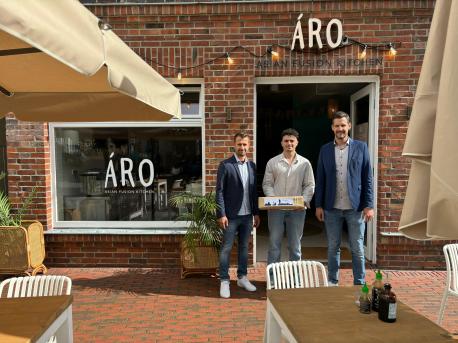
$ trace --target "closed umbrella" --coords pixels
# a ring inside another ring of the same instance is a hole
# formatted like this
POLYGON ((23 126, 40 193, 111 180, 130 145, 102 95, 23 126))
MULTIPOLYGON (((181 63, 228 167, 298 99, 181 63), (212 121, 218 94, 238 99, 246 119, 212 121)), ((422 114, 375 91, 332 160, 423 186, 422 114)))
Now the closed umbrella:
POLYGON ((458 1, 448 0, 437 1, 415 98, 403 154, 413 159, 399 230, 408 237, 415 239, 458 239, 458 151, 457 147, 458 125, 458 111, 457 107, 458 91, 458 65, 457 61, 458 51, 458 1))
POLYGON ((103 23, 87 9, 76 0, 24 0, 18 1, 0 0, 0 117, 13 111, 18 119, 30 121, 139 121, 148 120, 161 121, 181 116, 180 94, 178 90, 149 66, 103 23))

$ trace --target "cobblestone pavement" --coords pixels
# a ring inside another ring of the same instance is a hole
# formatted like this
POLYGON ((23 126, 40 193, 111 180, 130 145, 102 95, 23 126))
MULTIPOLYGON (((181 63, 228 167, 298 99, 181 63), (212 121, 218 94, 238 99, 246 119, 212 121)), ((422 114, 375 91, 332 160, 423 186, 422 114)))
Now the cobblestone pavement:
MULTIPOLYGON (((219 280, 211 277, 192 277, 181 280, 179 270, 167 270, 112 268, 107 269, 97 268, 51 268, 50 273, 70 276, 73 280, 73 293, 74 297, 73 314, 75 342, 262 342, 266 304, 265 277, 265 265, 260 264, 255 268, 250 268, 249 277, 258 288, 256 292, 250 293, 238 288, 235 281, 231 282, 231 299, 223 299, 219 298, 219 280)), ((390 281, 399 299, 430 319, 436 321, 446 275, 445 271, 385 271, 383 276, 390 281)), ((453 333, 458 331, 458 299, 449 298, 443 327, 453 333)), ((351 269, 343 269, 341 273, 341 285, 351 285, 352 281, 351 269)), ((373 272, 368 271, 368 281, 373 282, 373 272)), ((231 279, 235 279, 235 270, 231 269, 231 279)))

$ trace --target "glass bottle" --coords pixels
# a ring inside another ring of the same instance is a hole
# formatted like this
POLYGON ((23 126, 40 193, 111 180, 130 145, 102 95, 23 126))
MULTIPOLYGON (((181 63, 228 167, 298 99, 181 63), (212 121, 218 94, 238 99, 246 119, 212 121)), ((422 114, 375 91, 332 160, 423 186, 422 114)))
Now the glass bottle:
POLYGON ((377 270, 375 280, 372 285, 372 295, 371 300, 372 306, 372 310, 378 312, 379 308, 379 297, 380 293, 384 290, 382 279, 382 274, 380 270, 377 270))
POLYGON ((378 315, 379 319, 386 322, 391 323, 396 321, 397 313, 397 308, 396 297, 395 293, 391 291, 391 286, 389 283, 385 283, 383 292, 379 296, 379 308, 378 315))
POLYGON ((365 283, 361 289, 361 292, 359 300, 360 312, 365 314, 369 314, 371 311, 371 302, 369 296, 369 289, 365 283))

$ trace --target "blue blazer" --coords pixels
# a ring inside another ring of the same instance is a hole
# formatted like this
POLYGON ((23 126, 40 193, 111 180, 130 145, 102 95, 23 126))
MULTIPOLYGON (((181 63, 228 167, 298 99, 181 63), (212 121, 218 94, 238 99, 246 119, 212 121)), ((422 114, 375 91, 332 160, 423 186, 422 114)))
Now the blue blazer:
MULTIPOLYGON (((217 211, 217 217, 220 218, 224 216, 231 218, 236 218, 241 207, 243 199, 243 187, 242 180, 235 156, 232 157, 221 162, 219 166, 217 174, 216 195, 216 200, 219 207, 217 211)), ((249 199, 253 216, 259 214, 258 203, 258 199, 256 187, 256 166, 254 162, 248 161, 248 171, 249 199)))
MULTIPOLYGON (((350 202, 354 210, 361 211, 365 208, 373 208, 373 180, 367 144, 360 141, 350 139, 349 145, 348 166, 348 176, 347 183, 350 202)), ((315 201, 316 207, 320 207, 330 211, 333 208, 336 195, 336 172, 335 151, 334 142, 330 142, 322 146, 319 155, 316 176, 315 201)))

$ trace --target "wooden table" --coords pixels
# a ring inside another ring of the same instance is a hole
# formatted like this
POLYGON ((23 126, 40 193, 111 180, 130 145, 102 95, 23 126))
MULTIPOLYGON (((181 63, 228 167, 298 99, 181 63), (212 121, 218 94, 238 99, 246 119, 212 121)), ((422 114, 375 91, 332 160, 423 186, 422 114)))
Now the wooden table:
POLYGON ((293 289, 283 290, 269 290, 267 294, 267 311, 264 342, 280 342, 282 335, 290 342, 327 343, 374 343, 378 342, 389 343, 404 343, 408 342, 423 343, 449 342, 453 340, 445 330, 398 300, 397 321, 393 323, 386 323, 379 320, 377 311, 370 314, 361 314, 355 302, 360 287, 324 287, 320 288, 293 289))
POLYGON ((73 342, 72 317, 72 301, 73 299, 71 295, 66 295, 62 296, 31 297, 27 298, 0 298, 0 343, 47 342, 50 337, 56 336, 58 342, 73 342))

